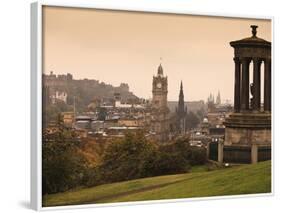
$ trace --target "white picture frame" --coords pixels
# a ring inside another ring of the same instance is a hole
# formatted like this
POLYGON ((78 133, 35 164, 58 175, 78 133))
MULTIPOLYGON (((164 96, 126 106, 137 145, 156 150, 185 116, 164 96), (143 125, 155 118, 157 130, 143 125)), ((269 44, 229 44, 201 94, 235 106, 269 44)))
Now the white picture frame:
MULTIPOLYGON (((271 20, 272 37, 272 41, 274 44, 274 17, 266 16, 257 16, 241 15, 217 13, 206 13, 189 11, 184 8, 181 10, 166 10, 154 8, 135 7, 125 6, 118 6, 118 4, 109 6, 107 4, 100 2, 85 3, 77 0, 70 3, 57 3, 45 1, 39 1, 31 4, 31 205, 32 209, 40 211, 43 210, 71 209, 80 208, 87 208, 107 206, 115 206, 147 204, 173 202, 182 202, 200 200, 206 200, 238 198, 264 196, 270 196, 274 195, 274 138, 272 133, 272 180, 271 193, 259 194, 241 195, 223 196, 200 198, 173 199, 169 200, 143 201, 118 203, 100 204, 72 205, 73 206, 42 207, 42 158, 41 154, 42 132, 42 71, 42 11, 43 6, 71 7, 84 8, 89 8, 107 10, 133 11, 140 12, 166 13, 171 14, 184 14, 189 15, 212 16, 234 18, 245 18, 266 19, 271 20)), ((274 64, 274 46, 273 44, 272 53, 272 64, 274 64)), ((274 131, 274 116, 272 116, 272 132, 274 131)), ((272 82, 272 98, 274 101, 274 92, 273 87, 275 87, 272 82)), ((273 68, 272 79, 274 79, 274 66, 273 68)), ((272 112, 274 115, 274 108, 272 112)))

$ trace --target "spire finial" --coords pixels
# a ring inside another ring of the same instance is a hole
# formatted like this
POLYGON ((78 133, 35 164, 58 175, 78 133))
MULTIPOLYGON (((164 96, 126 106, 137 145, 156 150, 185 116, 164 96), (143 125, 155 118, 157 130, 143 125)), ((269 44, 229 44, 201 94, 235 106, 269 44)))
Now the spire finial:
POLYGON ((251 25, 252 31, 252 37, 256 37, 257 31, 258 26, 256 25, 251 25))
POLYGON ((162 75, 163 77, 163 69, 161 63, 160 64, 158 68, 158 75, 162 75))

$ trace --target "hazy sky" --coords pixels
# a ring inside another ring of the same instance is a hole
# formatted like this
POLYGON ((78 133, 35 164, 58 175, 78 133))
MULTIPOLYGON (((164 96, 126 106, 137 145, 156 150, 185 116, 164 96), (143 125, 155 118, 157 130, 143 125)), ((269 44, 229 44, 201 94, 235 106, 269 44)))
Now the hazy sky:
POLYGON ((178 100, 180 81, 183 81, 185 101, 206 100, 211 91, 216 94, 219 89, 223 100, 228 99, 233 100, 234 75, 233 49, 228 42, 251 36, 250 25, 254 24, 259 26, 257 36, 271 41, 271 24, 269 20, 241 19, 165 14, 128 12, 52 7, 44 7, 43 21, 44 35, 43 51, 44 55, 43 69, 46 74, 52 71, 56 74, 72 73, 75 79, 96 79, 117 86, 122 82, 128 83, 131 91, 140 97, 147 98, 152 97, 152 76, 156 74, 161 56, 164 75, 168 75, 168 100, 178 100))

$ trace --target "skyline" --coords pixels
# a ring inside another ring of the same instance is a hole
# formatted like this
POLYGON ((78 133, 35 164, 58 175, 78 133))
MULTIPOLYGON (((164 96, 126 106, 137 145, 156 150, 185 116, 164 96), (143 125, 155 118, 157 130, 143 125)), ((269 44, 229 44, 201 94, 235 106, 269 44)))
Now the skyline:
MULTIPOLYGON (((120 81, 120 85, 112 85, 106 82, 100 81, 96 79, 82 78, 81 79, 75 78, 76 77, 71 74, 73 73, 56 73, 52 71, 49 73, 43 73, 47 75, 53 74, 51 75, 56 75, 57 78, 60 75, 65 75, 69 74, 72 75, 73 81, 74 80, 86 80, 84 79, 91 80, 96 80, 100 82, 98 83, 105 83, 106 85, 110 85, 114 87, 118 87, 122 85, 121 84, 128 84, 125 82, 121 82, 120 81)), ((200 100, 198 99, 197 101, 203 101, 201 100, 205 101, 211 96, 209 95, 212 95, 214 99, 214 102, 216 102, 216 99, 218 95, 219 93, 220 95, 220 91, 217 91, 217 93, 210 93, 206 99, 206 100, 204 99, 200 99, 200 100)), ((171 102, 177 101, 179 100, 167 100, 171 102)), ((129 87, 129 91, 132 92, 130 88, 130 85, 128 85, 129 87)), ((186 102, 188 102, 188 100, 183 100, 186 102)), ((180 94, 180 90, 179 88, 179 92, 180 94)), ((181 82, 182 84, 184 83, 182 82, 181 82)), ((143 97, 138 97, 141 98, 143 97)))
POLYGON ((255 24, 259 26, 257 36, 267 40, 271 42, 271 20, 263 20, 228 18, 168 14, 101 10, 50 7, 44 7, 43 20, 44 37, 43 42, 44 61, 43 66, 44 73, 49 74, 51 70, 56 74, 63 74, 70 73, 77 79, 95 79, 117 87, 122 83, 128 83, 130 90, 139 97, 148 99, 152 97, 152 76, 157 74, 157 69, 160 63, 163 65, 164 75, 168 76, 168 101, 177 101, 180 87, 180 81, 183 81, 185 101, 206 100, 211 92, 216 96, 219 90, 223 100, 228 99, 233 100, 234 74, 233 49, 228 42, 251 36, 250 25, 255 24))

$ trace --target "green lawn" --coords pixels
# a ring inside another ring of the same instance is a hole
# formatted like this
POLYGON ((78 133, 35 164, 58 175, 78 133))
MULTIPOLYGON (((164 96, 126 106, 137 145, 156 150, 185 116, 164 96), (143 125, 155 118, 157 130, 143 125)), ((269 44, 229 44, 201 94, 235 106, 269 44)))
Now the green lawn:
POLYGON ((122 182, 102 185, 90 188, 78 189, 62 193, 43 196, 43 206, 69 205, 80 204, 117 202, 128 201, 137 201, 163 199, 189 198, 196 197, 215 196, 260 193, 266 193, 271 192, 271 161, 267 161, 253 165, 243 165, 230 168, 222 169, 211 171, 206 171, 205 167, 199 167, 194 169, 191 173, 145 178, 122 182))

